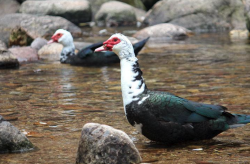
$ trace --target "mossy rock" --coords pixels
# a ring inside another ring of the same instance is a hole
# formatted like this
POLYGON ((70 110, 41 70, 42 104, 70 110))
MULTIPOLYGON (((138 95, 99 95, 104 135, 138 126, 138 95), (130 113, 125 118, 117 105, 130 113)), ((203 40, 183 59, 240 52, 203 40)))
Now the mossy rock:
POLYGON ((21 27, 17 27, 13 29, 12 29, 9 39, 9 44, 8 42, 9 47, 13 46, 13 45, 17 46, 15 45, 22 46, 27 46, 31 44, 33 40, 26 32, 26 31, 21 28, 21 27))

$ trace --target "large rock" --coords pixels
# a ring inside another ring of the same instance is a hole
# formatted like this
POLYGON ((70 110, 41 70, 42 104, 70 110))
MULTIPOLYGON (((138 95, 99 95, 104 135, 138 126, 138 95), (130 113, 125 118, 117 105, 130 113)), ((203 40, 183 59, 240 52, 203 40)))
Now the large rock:
POLYGON ((245 29, 244 6, 240 0, 211 0, 207 1, 201 0, 163 0, 156 3, 152 9, 148 12, 143 24, 152 25, 166 22, 171 23, 185 27, 190 29, 203 30, 213 30, 238 29, 245 29))
POLYGON ((42 37, 43 38, 48 36, 51 37, 56 30, 60 28, 70 31, 73 36, 80 36, 81 34, 81 29, 72 23, 65 19, 61 17, 55 16, 39 16, 35 15, 25 14, 15 13, 17 14, 10 14, 0 17, 0 32, 1 40, 5 42, 6 43, 8 42, 11 31, 18 26, 19 27, 26 31, 26 32, 30 37, 34 39, 38 37, 42 37))
POLYGON ((19 67, 19 63, 17 59, 10 51, 6 50, 1 50, 0 48, 0 69, 13 68, 17 68, 19 67))
POLYGON ((163 24, 158 24, 153 26, 147 27, 141 30, 134 34, 134 37, 138 39, 143 39, 149 37, 151 38, 149 39, 164 39, 177 40, 184 39, 193 33, 189 30, 183 27, 175 25, 168 23, 161 23, 163 24))
POLYGON ((20 152, 23 152, 31 150, 34 148, 33 144, 28 140, 24 134, 23 134, 15 127, 7 121, 5 121, 0 115, 0 153, 20 152))
POLYGON ((0 0, 0 16, 7 15, 5 14, 15 13, 19 10, 20 6, 20 4, 15 0, 0 0))
POLYGON ((28 46, 24 47, 14 47, 9 49, 9 51, 14 55, 12 56, 16 57, 20 64, 21 63, 26 62, 37 61, 39 59, 37 54, 37 50, 28 46))
POLYGON ((116 1, 111 1, 103 4, 100 9, 96 14, 95 16, 95 20, 98 26, 105 26, 109 27, 114 26, 124 26, 135 25, 137 22, 137 18, 142 16, 140 15, 139 17, 140 12, 144 12, 143 11, 137 12, 139 9, 136 8, 125 3, 116 1), (137 15, 138 12, 138 17, 137 15))
MULTIPOLYGON (((93 19, 94 17, 102 5, 103 4, 110 1, 115 1, 113 0, 88 0, 91 5, 93 19)), ((145 7, 144 6, 142 2, 140 1, 142 0, 116 0, 122 2, 123 2, 132 6, 136 7, 136 8, 144 10, 145 7)))
POLYGON ((102 125, 94 123, 85 124, 82 130, 82 134, 80 140, 77 155, 76 164, 126 164, 139 163, 141 160, 139 153, 132 141, 127 134, 122 131, 118 130, 106 125, 102 125))
POLYGON ((27 1, 23 2, 19 11, 22 13, 31 14, 43 15, 60 16, 76 24, 78 24, 84 22, 90 22, 92 17, 91 8, 88 1, 86 0, 76 0, 72 1, 62 0, 52 0, 48 1, 27 1))

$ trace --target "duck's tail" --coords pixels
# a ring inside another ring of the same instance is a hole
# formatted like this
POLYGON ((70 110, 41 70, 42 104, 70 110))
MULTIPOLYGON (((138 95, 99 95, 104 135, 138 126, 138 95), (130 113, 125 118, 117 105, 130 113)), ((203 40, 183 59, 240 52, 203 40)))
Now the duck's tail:
POLYGON ((243 126, 249 123, 250 123, 250 115, 240 114, 232 114, 236 119, 236 123, 230 125, 229 127, 231 128, 235 128, 243 126))
POLYGON ((145 39, 140 41, 137 43, 133 45, 135 55, 137 56, 138 54, 147 42, 148 41, 150 37, 149 37, 145 39))

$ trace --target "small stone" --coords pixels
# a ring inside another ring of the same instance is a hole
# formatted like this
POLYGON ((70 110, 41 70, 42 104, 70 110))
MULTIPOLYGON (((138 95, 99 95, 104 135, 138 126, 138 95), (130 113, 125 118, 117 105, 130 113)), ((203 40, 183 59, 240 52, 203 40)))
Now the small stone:
POLYGON ((127 134, 122 131, 118 130, 106 125, 102 125, 95 123, 89 123, 85 124, 82 130, 82 134, 80 140, 77 155, 76 164, 94 164, 107 163, 112 164, 122 164, 139 163, 141 160, 139 153, 132 141, 127 134))
POLYGON ((31 48, 33 48, 37 50, 37 51, 43 47, 43 46, 47 44, 47 40, 43 38, 38 37, 38 38, 35 39, 31 44, 31 48))
POLYGON ((24 152, 26 151, 33 150, 34 148, 33 144, 29 141, 23 133, 22 133, 15 127, 7 121, 0 116, 0 153, 20 152, 24 152))

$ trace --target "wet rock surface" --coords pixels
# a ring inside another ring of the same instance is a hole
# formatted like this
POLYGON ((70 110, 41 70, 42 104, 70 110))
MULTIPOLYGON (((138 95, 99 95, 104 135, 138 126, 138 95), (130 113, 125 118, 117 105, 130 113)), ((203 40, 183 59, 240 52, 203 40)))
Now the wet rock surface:
POLYGON ((71 32, 73 36, 80 36, 81 34, 81 29, 72 23, 65 19, 61 17, 53 16, 40 16, 25 14, 15 13, 17 14, 10 14, 0 17, 0 35, 3 37, 0 39, 6 43, 8 42, 11 31, 18 26, 25 30, 28 35, 32 38, 34 39, 38 37, 41 37, 52 36, 55 31, 60 28, 66 29, 67 30, 71 32))
POLYGON ((188 37, 188 35, 192 35, 192 31, 189 30, 183 27, 168 23, 161 23, 163 24, 159 24, 152 26, 147 27, 135 33, 134 36, 135 38, 142 39, 149 37, 152 39, 167 40, 180 40, 184 39, 188 37))
POLYGON ((28 62, 37 61, 39 59, 37 54, 37 50, 29 46, 25 46, 27 47, 14 47, 9 49, 9 51, 14 55, 12 56, 16 57, 19 62, 19 63, 28 62))
POLYGON ((4 153, 19 152, 23 152, 28 151, 33 149, 34 147, 31 142, 27 139, 25 135, 21 133, 18 129, 8 122, 9 121, 4 120, 2 116, 0 116, 0 153, 4 153))
POLYGON ((78 24, 83 22, 87 22, 91 21, 91 17, 92 15, 90 6, 88 1, 86 0, 81 0, 67 1, 65 0, 61 1, 55 0, 51 0, 53 1, 27 1, 23 2, 19 11, 22 13, 39 15, 43 15, 60 16, 76 24, 78 24))
POLYGON ((160 1, 155 4, 152 9, 147 15, 144 21, 145 24, 152 25, 165 22, 174 24, 182 26, 190 29, 203 30, 215 30, 219 29, 223 30, 228 29, 245 29, 244 5, 241 1, 229 0, 212 0, 208 1, 198 0, 181 0, 177 1, 173 0, 168 0, 166 1, 160 1))
POLYGON ((132 141, 125 132, 118 130, 106 125, 102 125, 95 123, 89 123, 85 124, 82 130, 82 133, 77 154, 76 164, 102 164, 106 163, 119 164, 126 164, 139 163, 141 160, 139 153, 132 141))
POLYGON ((135 8, 125 3, 120 2, 116 1, 111 1, 103 4, 100 9, 96 14, 95 16, 95 20, 98 26, 105 26, 109 27, 116 26, 122 26, 135 25, 137 21, 136 16, 135 8))
POLYGON ((0 69, 13 68, 17 68, 19 67, 19 63, 17 59, 10 51, 6 50, 1 50, 0 48, 0 69))

